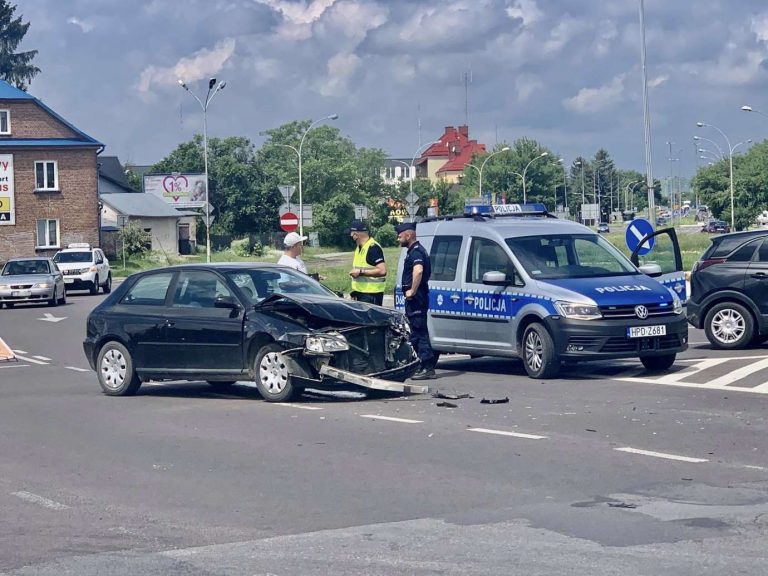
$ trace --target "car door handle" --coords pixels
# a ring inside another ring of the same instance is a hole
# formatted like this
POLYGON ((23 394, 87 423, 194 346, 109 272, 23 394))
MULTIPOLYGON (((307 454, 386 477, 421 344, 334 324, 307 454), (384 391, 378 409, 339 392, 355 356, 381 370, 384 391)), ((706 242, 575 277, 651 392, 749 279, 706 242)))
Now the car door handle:
POLYGON ((765 274, 767 273, 759 272, 757 273, 751 274, 751 277, 757 279, 768 279, 768 275, 765 274))

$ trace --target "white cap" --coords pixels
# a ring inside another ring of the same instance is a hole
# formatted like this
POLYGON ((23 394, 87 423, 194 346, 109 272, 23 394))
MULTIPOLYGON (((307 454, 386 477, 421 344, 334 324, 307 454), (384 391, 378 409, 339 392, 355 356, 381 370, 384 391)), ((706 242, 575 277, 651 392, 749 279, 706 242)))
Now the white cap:
POLYGON ((289 248, 300 242, 306 241, 309 238, 306 236, 302 236, 295 232, 290 232, 285 236, 284 241, 284 245, 289 248))

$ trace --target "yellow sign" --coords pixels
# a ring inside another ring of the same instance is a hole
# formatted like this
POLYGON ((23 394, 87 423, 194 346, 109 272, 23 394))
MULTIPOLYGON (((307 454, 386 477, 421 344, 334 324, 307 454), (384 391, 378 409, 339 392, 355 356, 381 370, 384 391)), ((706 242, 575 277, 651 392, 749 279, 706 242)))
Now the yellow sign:
POLYGON ((15 225, 14 189, 13 155, 0 155, 0 225, 15 225))

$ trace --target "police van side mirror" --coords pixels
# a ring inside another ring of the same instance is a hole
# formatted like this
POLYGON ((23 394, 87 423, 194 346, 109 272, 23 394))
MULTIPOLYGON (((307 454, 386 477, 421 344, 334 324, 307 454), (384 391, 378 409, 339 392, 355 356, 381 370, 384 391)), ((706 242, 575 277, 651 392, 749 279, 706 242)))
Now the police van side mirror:
POLYGON ((653 263, 649 263, 639 266, 638 269, 644 274, 653 277, 662 275, 662 269, 660 265, 653 263))
POLYGON ((501 272, 497 271, 490 271, 483 274, 482 280, 483 284, 498 286, 504 286, 509 284, 505 274, 501 272))

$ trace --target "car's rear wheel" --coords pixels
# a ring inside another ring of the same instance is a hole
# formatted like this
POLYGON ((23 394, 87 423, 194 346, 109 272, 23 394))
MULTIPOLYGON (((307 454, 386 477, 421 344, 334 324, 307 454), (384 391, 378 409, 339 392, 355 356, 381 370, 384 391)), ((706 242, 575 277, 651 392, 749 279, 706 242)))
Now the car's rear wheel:
POLYGON ((741 349, 750 344, 754 335, 754 322, 751 314, 743 305, 733 302, 722 302, 712 307, 705 316, 704 328, 707 338, 714 347, 722 349, 741 349))
POLYGON ((645 368, 650 371, 661 371, 669 369, 674 363, 676 358, 676 354, 667 354, 665 355, 640 357, 641 361, 645 368))
POLYGON ((282 352, 283 348, 275 343, 270 343, 261 348, 255 357, 253 370, 258 391, 267 402, 282 402, 289 401, 301 392, 294 384, 288 363, 282 352))
POLYGON ((107 279, 107 280, 103 286, 102 289, 105 294, 109 294, 111 292, 112 288, 112 278, 111 273, 109 273, 107 279))
POLYGON ((131 355, 127 348, 117 341, 109 341, 102 346, 97 359, 96 367, 100 385, 104 393, 111 396, 125 396, 135 394, 141 385, 141 381, 135 371, 131 355))
POLYGON ((555 351, 553 340, 544 326, 539 323, 533 323, 526 328, 523 337, 523 361, 526 371, 531 378, 537 378, 546 379, 555 377, 559 372, 561 365, 555 351))
POLYGON ((89 290, 91 295, 95 295, 98 293, 99 285, 99 280, 98 276, 96 276, 89 290))

